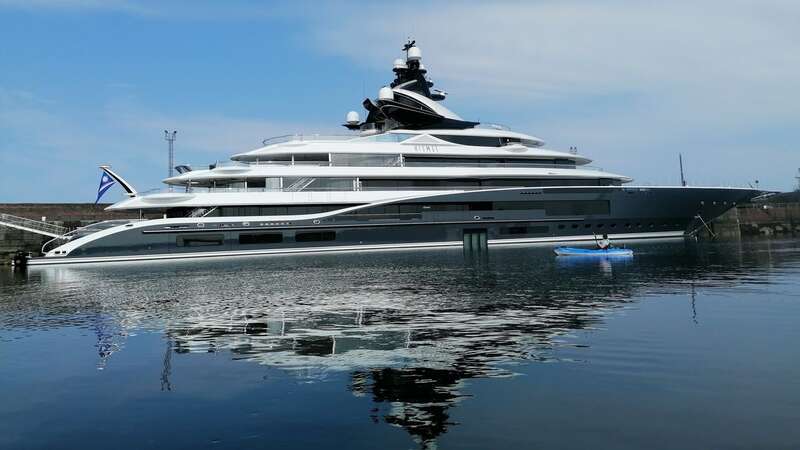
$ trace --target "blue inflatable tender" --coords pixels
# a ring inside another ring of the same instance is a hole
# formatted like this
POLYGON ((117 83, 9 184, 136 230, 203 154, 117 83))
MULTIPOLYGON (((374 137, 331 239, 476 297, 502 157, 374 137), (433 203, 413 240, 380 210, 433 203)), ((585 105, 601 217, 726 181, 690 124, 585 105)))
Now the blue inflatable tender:
POLYGON ((557 255, 562 256, 587 256, 616 257, 629 257, 633 256, 633 251, 629 249, 623 248, 594 249, 567 247, 556 247, 554 250, 557 255))

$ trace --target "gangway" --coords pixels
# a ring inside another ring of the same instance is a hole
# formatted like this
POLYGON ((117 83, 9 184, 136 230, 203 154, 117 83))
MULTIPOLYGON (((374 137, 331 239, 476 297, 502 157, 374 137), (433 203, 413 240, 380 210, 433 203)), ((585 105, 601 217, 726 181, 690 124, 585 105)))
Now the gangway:
POLYGON ((54 238, 62 236, 68 232, 68 228, 46 222, 10 215, 11 214, 0 213, 0 225, 21 230, 54 238))

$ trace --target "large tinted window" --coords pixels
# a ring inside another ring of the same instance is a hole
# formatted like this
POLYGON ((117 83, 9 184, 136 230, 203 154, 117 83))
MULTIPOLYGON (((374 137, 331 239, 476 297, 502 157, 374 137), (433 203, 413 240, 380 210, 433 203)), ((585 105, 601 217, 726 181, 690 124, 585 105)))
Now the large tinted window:
POLYGON ((316 232, 300 232, 296 233, 295 238, 295 242, 307 242, 326 241, 330 241, 335 240, 337 234, 333 231, 322 231, 316 232))
POLYGON ((610 202, 605 200, 576 200, 572 201, 518 201, 494 202, 493 206, 495 210, 545 210, 545 214, 549 216, 566 215, 579 215, 606 214, 610 214, 610 202))
POLYGON ((283 235, 280 233, 241 233, 239 236, 239 244, 268 244, 279 243, 283 241, 283 235))
POLYGON ((367 179, 361 178, 361 184, 362 190, 389 190, 412 189, 449 189, 491 187, 541 187, 564 186, 593 186, 613 184, 613 180, 605 179, 531 179, 521 178, 491 179, 367 179))
POLYGON ((504 227, 500 228, 499 233, 505 235, 517 235, 540 234, 544 234, 549 232, 549 226, 525 226, 515 225, 517 226, 504 227))
POLYGON ((370 166, 385 167, 400 166, 400 155, 372 154, 332 154, 332 164, 335 166, 370 166))
POLYGON ((329 156, 326 152, 325 154, 318 153, 316 154, 295 154, 294 159, 295 163, 304 162, 329 162, 329 156))
POLYGON ((248 178, 247 180, 247 184, 248 188, 265 188, 266 186, 266 179, 264 178, 248 178))
POLYGON ((216 246, 224 244, 224 235, 221 233, 216 233, 214 234, 191 234, 181 235, 177 237, 176 243, 178 247, 216 246))
POLYGON ((499 147, 505 145, 502 139, 498 137, 480 136, 445 135, 432 135, 435 137, 445 141, 457 144, 470 146, 499 147))
POLYGON ((304 205, 282 206, 242 206, 220 207, 215 210, 213 216, 220 217, 256 216, 293 215, 321 213, 341 209, 353 206, 348 204, 329 204, 325 205, 304 205))
POLYGON ((404 156, 404 165, 411 167, 438 166, 452 166, 456 167, 461 166, 526 166, 555 165, 574 166, 576 161, 565 159, 543 159, 521 158, 459 158, 437 157, 415 156, 404 156))

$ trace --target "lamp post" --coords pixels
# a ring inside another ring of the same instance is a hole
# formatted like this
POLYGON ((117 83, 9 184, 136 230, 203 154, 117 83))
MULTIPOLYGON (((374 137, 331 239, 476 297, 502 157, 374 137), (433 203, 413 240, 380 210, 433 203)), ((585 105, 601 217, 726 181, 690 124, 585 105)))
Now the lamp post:
MULTIPOLYGON (((171 132, 164 130, 165 135, 165 140, 168 141, 168 177, 172 177, 174 168, 174 142, 176 139, 177 130, 174 130, 171 132)), ((171 193, 172 189, 172 185, 170 185, 169 190, 171 193)))

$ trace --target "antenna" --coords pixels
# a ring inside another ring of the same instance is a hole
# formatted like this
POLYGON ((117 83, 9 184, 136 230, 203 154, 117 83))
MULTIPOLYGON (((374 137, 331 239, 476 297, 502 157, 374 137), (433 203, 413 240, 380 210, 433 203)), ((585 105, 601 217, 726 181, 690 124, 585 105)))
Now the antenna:
POLYGON ((683 166, 682 159, 682 155, 683 154, 679 153, 679 160, 680 172, 681 182, 681 186, 686 186, 686 182, 685 180, 683 166))
POLYGON ((415 40, 412 40, 411 37, 408 37, 407 43, 403 46, 403 51, 406 51, 406 53, 409 49, 415 45, 415 40))
POLYGON ((800 168, 798 168, 798 173, 796 177, 795 177, 797 181, 797 186, 796 190, 799 191, 800 191, 800 168))
MULTIPOLYGON (((175 130, 171 132, 164 130, 165 136, 165 140, 168 141, 168 177, 172 178, 174 167, 174 142, 176 139, 176 135, 177 131, 175 130)), ((170 184, 169 190, 172 191, 172 187, 170 184)))

